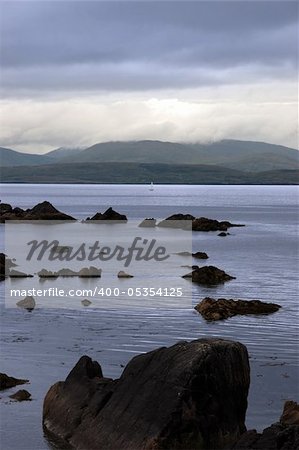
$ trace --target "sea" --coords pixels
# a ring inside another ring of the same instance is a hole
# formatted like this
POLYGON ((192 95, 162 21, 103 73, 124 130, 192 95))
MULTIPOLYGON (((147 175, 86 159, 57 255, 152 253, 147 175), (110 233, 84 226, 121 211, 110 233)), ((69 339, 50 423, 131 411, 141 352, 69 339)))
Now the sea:
MULTIPOLYGON (((205 287, 191 283, 189 302, 182 302, 181 307, 172 308, 170 303, 156 308, 146 303, 144 307, 125 306, 116 308, 72 307, 49 308, 41 307, 30 312, 15 308, 6 308, 4 282, 0 283, 1 295, 1 373, 30 380, 30 384, 22 386, 32 394, 32 401, 18 403, 10 401, 9 396, 16 388, 0 392, 1 420, 0 448, 4 450, 44 450, 56 447, 44 435, 42 425, 42 406, 45 395, 51 385, 65 378, 82 355, 88 355, 100 363, 106 377, 118 378, 132 356, 163 346, 169 346, 179 341, 213 336, 239 341, 247 346, 250 358, 251 380, 246 421, 247 428, 261 430, 279 419, 285 400, 299 400, 298 383, 298 318, 298 186, 162 185, 104 185, 2 184, 0 200, 22 208, 30 208, 46 199, 60 210, 81 220, 111 206, 130 220, 140 221, 147 217, 162 219, 176 213, 189 213, 195 216, 246 224, 243 228, 231 228, 229 236, 219 237, 217 232, 192 232, 192 251, 204 251, 210 256, 207 261, 197 260, 192 264, 217 266, 237 278, 222 285, 205 287), (206 296, 215 298, 256 299, 280 304, 282 308, 274 314, 258 316, 236 316, 225 321, 207 322, 194 310, 194 306, 206 296)), ((4 224, 0 224, 1 251, 5 250, 4 239, 4 224)), ((134 278, 129 283, 137 283, 134 278)))

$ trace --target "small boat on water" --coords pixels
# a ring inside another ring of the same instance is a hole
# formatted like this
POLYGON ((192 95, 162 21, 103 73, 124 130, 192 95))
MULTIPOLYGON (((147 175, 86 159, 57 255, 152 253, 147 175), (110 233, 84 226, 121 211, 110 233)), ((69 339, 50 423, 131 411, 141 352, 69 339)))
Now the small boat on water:
POLYGON ((155 183, 151 182, 149 190, 152 191, 154 190, 154 184, 155 183))

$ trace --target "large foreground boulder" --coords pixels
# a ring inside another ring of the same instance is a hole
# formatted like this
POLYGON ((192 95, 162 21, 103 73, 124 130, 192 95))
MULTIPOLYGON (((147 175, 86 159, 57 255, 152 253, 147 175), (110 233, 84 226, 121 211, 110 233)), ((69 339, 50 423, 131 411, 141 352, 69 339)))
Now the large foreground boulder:
POLYGON ((276 304, 270 303, 262 302, 258 300, 239 300, 227 299, 221 298, 217 300, 212 298, 206 297, 200 303, 195 306, 195 309, 207 320, 211 321, 227 319, 236 315, 261 314, 269 314, 278 311, 281 306, 276 304))
POLYGON ((264 429, 262 433, 259 433, 255 430, 251 430, 244 433, 241 437, 230 449, 239 450, 294 450, 299 448, 299 416, 298 418, 299 405, 295 402, 287 401, 284 406, 284 410, 279 422, 272 425, 264 429), (285 421, 286 416, 288 417, 288 413, 291 410, 293 414, 291 422, 289 422, 288 418, 285 421))
POLYGON ((128 220, 127 219, 126 215, 121 214, 112 209, 112 207, 110 207, 103 213, 97 213, 93 216, 91 218, 89 217, 85 220, 90 221, 109 221, 111 220, 121 222, 125 222, 128 220))
POLYGON ((200 267, 196 266, 192 266, 193 271, 183 276, 183 278, 191 278, 193 282, 204 285, 215 285, 223 283, 231 280, 236 278, 228 274, 224 271, 214 266, 206 266, 200 267))
POLYGON ((168 348, 162 348, 135 357, 129 362, 120 378, 116 380, 104 378, 100 365, 84 355, 79 361, 64 382, 59 382, 52 386, 45 397, 43 409, 43 422, 45 430, 77 449, 91 450, 98 449, 112 450, 213 449, 233 444, 245 430, 245 417, 249 384, 249 365, 246 347, 238 342, 218 339, 202 339, 190 342, 180 342, 168 348))
POLYGON ((60 211, 53 206, 50 202, 45 201, 36 205, 30 209, 24 210, 18 207, 12 208, 9 204, 10 208, 7 208, 7 204, 4 209, 2 203, 2 208, 0 208, 0 222, 4 222, 8 220, 55 220, 59 221, 70 220, 77 220, 72 217, 60 211))

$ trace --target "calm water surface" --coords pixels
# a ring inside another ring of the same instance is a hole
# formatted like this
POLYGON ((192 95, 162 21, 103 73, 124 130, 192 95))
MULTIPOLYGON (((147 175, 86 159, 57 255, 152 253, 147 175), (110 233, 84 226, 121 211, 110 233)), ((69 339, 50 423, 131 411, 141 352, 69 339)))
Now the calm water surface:
MULTIPOLYGON (((111 206, 133 219, 148 217, 164 218, 171 214, 179 212, 223 220, 228 220, 246 224, 245 228, 233 228, 229 237, 221 238, 215 233, 193 233, 193 249, 207 252, 209 256, 207 264, 219 266, 237 279, 220 286, 209 288, 192 285, 192 306, 179 309, 126 309, 115 311, 107 309, 79 309, 36 309, 31 313, 4 307, 4 287, 1 283, 1 371, 17 377, 30 379, 30 383, 27 387, 33 398, 32 402, 11 403, 7 396, 15 390, 1 392, 1 447, 5 450, 45 450, 52 446, 44 438, 41 425, 43 399, 50 385, 65 377, 81 355, 86 354, 99 361, 107 377, 119 377, 123 366, 136 354, 185 339, 189 340, 207 336, 216 336, 238 340, 249 348, 251 367, 251 383, 247 416, 247 427, 260 429, 277 420, 286 399, 298 400, 298 247, 297 242, 298 204, 298 188, 291 186, 155 186, 152 192, 148 186, 92 185, 1 185, 1 200, 26 209, 46 199, 63 211, 81 219, 111 206), (235 317, 223 322, 206 323, 192 307, 206 295, 213 297, 257 299, 278 303, 283 306, 279 312, 268 316, 235 317)), ((3 248, 3 225, 1 225, 2 247, 3 248)))

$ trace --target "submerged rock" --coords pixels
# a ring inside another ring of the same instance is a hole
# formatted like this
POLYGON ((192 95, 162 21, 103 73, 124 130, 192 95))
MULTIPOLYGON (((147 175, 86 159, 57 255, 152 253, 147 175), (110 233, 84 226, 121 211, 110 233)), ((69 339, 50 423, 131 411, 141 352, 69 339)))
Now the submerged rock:
POLYGON ((43 409, 43 422, 45 430, 75 448, 115 450, 141 449, 210 449, 221 448, 236 441, 245 430, 245 417, 249 384, 249 367, 246 347, 238 342, 218 339, 203 339, 190 342, 180 342, 168 348, 164 347, 135 357, 129 362, 118 380, 104 379, 100 365, 84 355, 79 361, 64 382, 59 382, 52 386, 45 397, 43 409))
POLYGON ((29 380, 23 379, 19 379, 9 376, 8 375, 4 373, 0 373, 0 391, 2 390, 11 388, 16 386, 19 385, 25 384, 29 382, 29 380))
POLYGON ((21 402, 22 401, 27 401, 31 400, 31 394, 26 390, 20 390, 13 394, 9 396, 13 400, 21 402))
POLYGON ((35 308, 36 304, 36 303, 33 297, 32 296, 28 296, 23 299, 17 302, 16 305, 21 308, 28 309, 26 310, 31 311, 35 308))
POLYGON ((97 213, 93 216, 91 218, 89 217, 85 220, 90 221, 100 221, 104 220, 108 221, 112 220, 114 221, 125 222, 128 220, 127 219, 126 215, 121 214, 117 212, 111 207, 110 207, 103 213, 97 213))
POLYGON ((9 204, 10 209, 6 208, 4 211, 0 209, 0 222, 3 222, 7 220, 58 220, 56 221, 65 220, 77 220, 72 217, 66 214, 61 212, 57 209, 48 201, 44 201, 34 206, 33 208, 25 210, 17 207, 13 209, 9 204))
POLYGON ((85 299, 81 301, 81 304, 86 307, 90 306, 92 303, 90 300, 86 299, 85 299))
POLYGON ((270 303, 262 302, 258 300, 241 300, 225 299, 221 298, 217 300, 212 298, 206 297, 199 304, 195 306, 195 309, 207 320, 213 321, 226 319, 233 316, 237 315, 260 314, 269 314, 278 311, 281 306, 276 304, 270 303))
POLYGON ((185 278, 192 278, 192 281, 200 284, 207 285, 214 285, 226 282, 235 278, 222 270, 216 267, 212 266, 203 266, 205 267, 192 266, 193 270, 192 272, 187 274, 182 277, 185 278))

